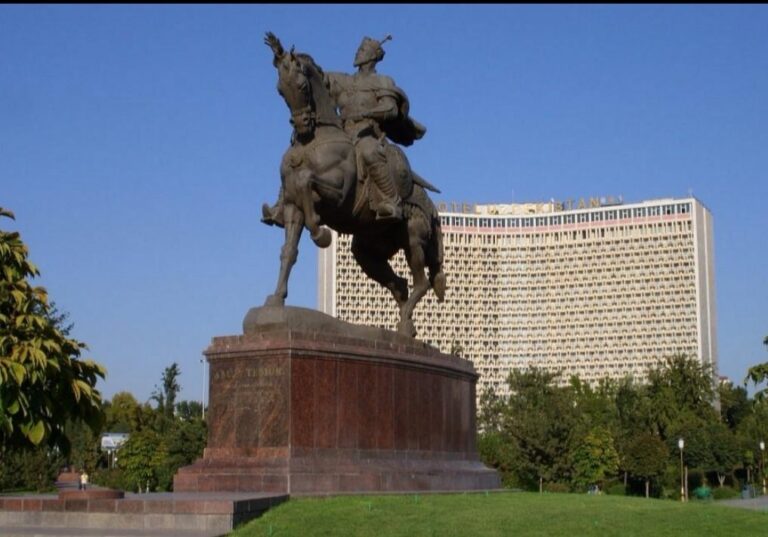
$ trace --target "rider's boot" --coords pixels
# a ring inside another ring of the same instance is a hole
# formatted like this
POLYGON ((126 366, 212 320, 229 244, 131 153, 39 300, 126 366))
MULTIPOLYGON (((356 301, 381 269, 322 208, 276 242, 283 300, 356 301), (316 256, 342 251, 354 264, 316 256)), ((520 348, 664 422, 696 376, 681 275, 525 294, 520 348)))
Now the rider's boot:
POLYGON ((283 189, 281 187, 276 204, 272 207, 265 203, 262 205, 262 222, 269 225, 276 225, 280 227, 284 227, 283 210, 283 189))
POLYGON ((376 219, 379 221, 397 221, 402 220, 402 210, 400 206, 401 200, 396 191, 395 186, 390 177, 388 168, 385 163, 375 163, 370 166, 368 170, 370 177, 378 189, 381 199, 376 209, 376 219))

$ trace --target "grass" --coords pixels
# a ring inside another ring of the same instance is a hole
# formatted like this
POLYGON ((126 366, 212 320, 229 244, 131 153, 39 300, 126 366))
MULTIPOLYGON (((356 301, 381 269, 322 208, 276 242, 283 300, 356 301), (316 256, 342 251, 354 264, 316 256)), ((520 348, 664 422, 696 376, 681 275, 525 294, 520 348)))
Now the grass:
POLYGON ((729 537, 733 536, 746 537, 768 535, 768 512, 742 509, 701 502, 684 503, 632 497, 500 492, 495 493, 365 496, 351 496, 292 499, 235 530, 229 537, 341 536, 346 537, 450 537, 480 536, 547 537, 555 536, 578 537, 648 537, 729 537))

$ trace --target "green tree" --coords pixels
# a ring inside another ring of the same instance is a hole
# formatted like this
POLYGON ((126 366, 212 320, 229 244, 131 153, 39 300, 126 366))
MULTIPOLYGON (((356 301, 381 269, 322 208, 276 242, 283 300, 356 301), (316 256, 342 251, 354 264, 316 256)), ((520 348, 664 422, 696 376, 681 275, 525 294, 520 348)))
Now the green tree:
POLYGON ((614 446, 614 440, 609 430, 603 427, 597 427, 586 435, 575 450, 573 456, 573 483, 581 488, 596 484, 604 489, 604 481, 610 476, 615 475, 619 467, 619 456, 614 446))
POLYGON ((181 401, 176 406, 176 413, 178 418, 185 421, 189 421, 197 419, 202 419, 202 412, 203 408, 201 403, 197 401, 181 401))
POLYGON ((710 469, 716 473, 720 487, 723 487, 726 478, 731 472, 741 464, 741 449, 737 438, 733 432, 724 424, 720 423, 713 423, 709 427, 707 432, 709 437, 713 463, 710 469))
POLYGON ((758 444, 762 441, 768 443, 768 398, 760 398, 753 401, 751 413, 740 422, 736 432, 737 439, 741 447, 742 459, 742 465, 746 472, 747 481, 751 483, 751 478, 755 476, 755 471, 759 469, 761 458, 761 452, 758 444))
POLYGON ((157 402, 159 410, 164 419, 163 427, 173 419, 176 398, 180 390, 180 386, 177 380, 181 373, 178 364, 174 362, 171 366, 164 369, 161 380, 162 388, 156 388, 151 397, 157 402))
MULTIPOLYGON (((749 368, 747 375, 744 381, 745 387, 750 381, 754 384, 755 388, 762 383, 768 381, 768 361, 749 368)), ((765 399, 768 394, 768 387, 758 390, 755 394, 755 399, 760 400, 765 399)), ((768 336, 765 336, 763 340, 763 345, 768 349, 768 336)))
POLYGON ((569 389, 556 386, 555 381, 558 375, 541 369, 533 368, 526 371, 513 371, 508 379, 511 395, 501 405, 500 430, 512 445, 508 452, 517 458, 512 462, 517 482, 528 488, 541 487, 544 482, 567 482, 570 478, 569 456, 578 424, 578 413, 569 389))
POLYGON ((619 424, 618 410, 616 403, 616 398, 618 383, 606 378, 600 379, 594 388, 588 383, 581 380, 577 375, 570 379, 570 387, 580 418, 583 434, 587 434, 597 427, 610 431, 616 430, 619 424))
POLYGON ((630 474, 645 481, 645 494, 647 499, 650 495, 650 482, 662 475, 666 467, 669 454, 667 447, 663 441, 657 436, 649 433, 640 433, 629 442, 626 455, 626 467, 630 474))
POLYGON ((100 434, 96 433, 81 421, 69 421, 65 428, 65 432, 70 444, 71 449, 66 458, 68 464, 78 469, 86 471, 93 474, 101 460, 101 451, 100 434))
MULTIPOLYGON (((0 231, 0 451, 16 446, 59 445, 65 452, 68 448, 64 427, 68 420, 83 420, 97 431, 103 418, 100 393, 95 387, 97 380, 105 375, 105 369, 94 361, 78 359, 86 345, 67 336, 67 327, 58 327, 56 314, 48 303, 48 297, 44 288, 32 286, 28 280, 40 274, 37 267, 28 260, 28 249, 21 239, 19 232, 0 231)), ((15 218, 11 212, 0 208, 0 218, 15 218)))
POLYGON ((173 425, 163 436, 167 451, 167 456, 164 464, 162 473, 158 473, 158 488, 165 490, 171 490, 173 477, 180 467, 191 464, 201 457, 206 444, 207 429, 199 414, 189 419, 178 418, 174 420, 173 425))
POLYGON ((746 389, 740 386, 735 386, 729 382, 723 382, 718 387, 718 396, 720 403, 720 413, 722 421, 732 430, 736 430, 745 418, 749 416, 752 411, 752 402, 750 400, 746 389))
POLYGON ((676 355, 667 358, 657 367, 648 371, 648 383, 644 390, 647 395, 654 431, 658 433, 661 439, 670 443, 676 442, 682 428, 692 422, 709 423, 718 419, 714 406, 715 395, 712 368, 709 364, 703 364, 684 355, 676 355))
POLYGON ((146 419, 145 413, 141 406, 131 393, 122 391, 114 394, 110 402, 105 403, 104 407, 105 415, 105 430, 110 432, 129 433, 138 430, 142 428, 146 419))
POLYGON ((165 479, 168 472, 163 468, 167 462, 167 447, 160 434, 150 429, 144 429, 131 434, 119 451, 118 466, 123 470, 122 485, 126 490, 156 490, 161 479, 165 479))
POLYGON ((699 469, 703 471, 712 470, 715 465, 709 432, 711 426, 715 424, 689 414, 686 419, 676 424, 674 428, 670 430, 667 445, 671 453, 677 452, 679 439, 683 438, 684 442, 683 458, 686 466, 699 469))

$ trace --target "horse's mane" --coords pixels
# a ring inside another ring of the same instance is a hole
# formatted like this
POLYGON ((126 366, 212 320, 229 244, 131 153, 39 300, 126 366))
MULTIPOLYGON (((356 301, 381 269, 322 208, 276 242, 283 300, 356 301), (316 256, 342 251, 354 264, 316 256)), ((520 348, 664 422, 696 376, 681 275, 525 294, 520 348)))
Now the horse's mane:
POLYGON ((324 77, 324 73, 322 69, 314 60, 309 54, 303 53, 295 53, 295 56, 304 66, 308 66, 314 69, 320 77, 321 79, 324 77))

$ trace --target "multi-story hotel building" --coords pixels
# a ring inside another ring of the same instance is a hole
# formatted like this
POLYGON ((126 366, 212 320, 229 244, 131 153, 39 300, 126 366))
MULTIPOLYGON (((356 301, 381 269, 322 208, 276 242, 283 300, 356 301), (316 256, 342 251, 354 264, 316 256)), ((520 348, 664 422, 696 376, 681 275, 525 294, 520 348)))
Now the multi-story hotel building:
MULTIPOLYGON (((472 361, 480 375, 478 394, 491 385, 499 393, 507 393, 506 379, 511 369, 534 366, 562 371, 561 383, 575 373, 588 382, 631 375, 641 381, 649 368, 672 354, 683 353, 717 368, 713 260, 712 218, 707 208, 693 197, 682 199, 660 199, 628 204, 612 199, 593 199, 565 204, 556 202, 484 205, 439 204, 444 239, 445 263, 448 285, 445 301, 439 305, 431 291, 418 305, 413 318, 420 338, 447 352, 459 349, 462 356, 472 361)), ((319 253, 319 309, 346 321, 395 329, 399 314, 390 294, 363 274, 352 257, 349 236, 335 236, 332 245, 319 253)), ((401 276, 409 273, 401 253, 392 262, 401 276)))

